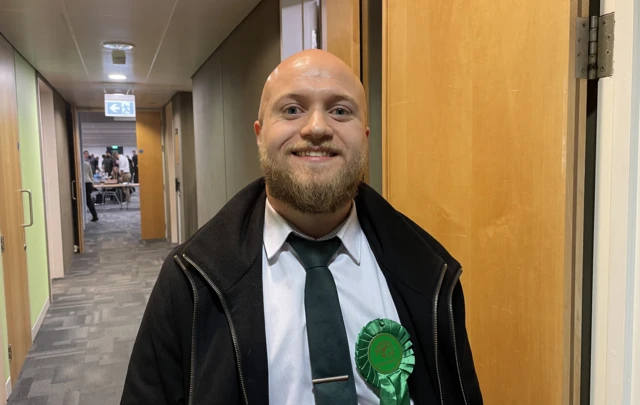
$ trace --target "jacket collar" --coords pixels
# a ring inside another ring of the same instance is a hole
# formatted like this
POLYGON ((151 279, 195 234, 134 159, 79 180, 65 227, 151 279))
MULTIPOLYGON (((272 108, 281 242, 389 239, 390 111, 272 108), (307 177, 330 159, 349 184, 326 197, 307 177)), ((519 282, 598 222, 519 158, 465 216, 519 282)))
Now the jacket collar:
POLYGON ((251 267, 260 257, 263 245, 263 235, 266 194, 264 181, 262 178, 255 181, 236 194, 216 215, 185 243, 182 253, 190 258, 200 266, 223 293, 228 291, 241 280, 251 267))

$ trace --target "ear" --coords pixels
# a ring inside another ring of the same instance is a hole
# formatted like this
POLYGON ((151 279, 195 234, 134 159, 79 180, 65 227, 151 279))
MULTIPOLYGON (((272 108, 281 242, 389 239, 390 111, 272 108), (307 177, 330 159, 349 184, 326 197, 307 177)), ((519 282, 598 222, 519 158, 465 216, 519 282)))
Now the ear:
POLYGON ((261 137, 262 125, 261 125, 259 120, 256 120, 254 123, 254 132, 256 136, 256 142, 259 146, 261 139, 261 137))
POLYGON ((366 127, 365 134, 366 137, 368 138, 370 134, 370 128, 368 127, 366 127))

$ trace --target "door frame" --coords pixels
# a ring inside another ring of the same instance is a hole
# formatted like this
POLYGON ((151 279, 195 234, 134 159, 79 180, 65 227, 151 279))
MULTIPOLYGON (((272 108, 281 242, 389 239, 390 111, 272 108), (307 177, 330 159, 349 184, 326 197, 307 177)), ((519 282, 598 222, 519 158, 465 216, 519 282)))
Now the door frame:
POLYGON ((165 175, 164 181, 165 193, 165 204, 167 233, 166 237, 172 243, 178 244, 179 240, 178 222, 179 218, 177 206, 176 178, 177 179, 176 169, 174 127, 173 122, 173 104, 171 100, 162 108, 163 150, 164 155, 165 175))
POLYGON ((597 131, 593 271, 593 299, 591 367, 591 404, 640 404, 640 266, 637 255, 640 250, 640 76, 640 0, 601 0, 600 14, 615 12, 614 38, 615 42, 613 76, 600 79, 598 83, 597 131))
POLYGON ((74 223, 77 235, 78 253, 84 253, 84 224, 83 213, 85 205, 83 200, 84 192, 84 185, 82 169, 80 130, 79 127, 78 110, 74 105, 69 105, 71 118, 68 122, 72 129, 67 131, 72 135, 72 141, 73 160, 72 158, 76 183, 76 199, 72 201, 72 205, 75 200, 75 219, 74 223))
POLYGON ((58 154, 55 149, 57 146, 55 130, 55 110, 53 96, 54 91, 41 76, 38 75, 38 108, 42 166, 43 170, 43 183, 45 199, 44 205, 45 209, 45 228, 47 232, 47 246, 49 269, 50 299, 52 301, 52 278, 64 277, 64 248, 60 237, 53 237, 53 235, 62 235, 62 230, 60 204, 60 194, 62 191, 58 186, 58 154), (43 94, 43 88, 48 93, 47 97, 50 97, 50 110, 52 122, 48 123, 43 122, 43 110, 42 106, 43 94), (50 135, 45 133, 45 124, 53 125, 50 135), (53 150, 46 148, 50 144, 44 140, 48 137, 54 148, 53 150), (55 182, 49 181, 47 174, 51 174, 55 182))
MULTIPOLYGON (((47 272, 49 287, 49 302, 52 302, 52 289, 51 266, 51 239, 49 238, 49 234, 51 225, 47 220, 48 212, 51 208, 48 202, 48 188, 46 187, 45 156, 43 125, 42 117, 41 98, 41 86, 46 86, 45 82, 40 77, 36 72, 36 91, 38 114, 38 125, 40 149, 41 172, 43 181, 42 188, 44 199, 43 203, 45 215, 45 236, 47 260, 47 272)), ((57 158, 57 154, 53 155, 57 158)))

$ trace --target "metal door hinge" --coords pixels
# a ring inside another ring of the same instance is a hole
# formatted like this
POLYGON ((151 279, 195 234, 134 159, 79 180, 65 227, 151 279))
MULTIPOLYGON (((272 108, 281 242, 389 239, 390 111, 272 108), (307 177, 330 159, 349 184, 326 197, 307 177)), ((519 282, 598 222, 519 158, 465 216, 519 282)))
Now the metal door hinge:
POLYGON ((593 79, 612 76, 613 70, 614 35, 615 17, 615 13, 610 13, 602 16, 582 17, 578 17, 576 21, 576 78, 593 79))
POLYGON ((0 253, 4 253, 5 251, 5 245, 4 236, 2 235, 0 235, 0 253))
POLYGON ((12 361, 12 346, 10 345, 8 345, 8 357, 9 361, 12 361))

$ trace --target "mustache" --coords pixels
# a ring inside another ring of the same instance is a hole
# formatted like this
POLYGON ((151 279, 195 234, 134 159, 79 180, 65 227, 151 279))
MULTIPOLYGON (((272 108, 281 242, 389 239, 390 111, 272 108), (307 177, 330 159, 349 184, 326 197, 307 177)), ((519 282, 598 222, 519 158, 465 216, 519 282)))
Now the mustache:
POLYGON ((321 149, 337 155, 344 155, 344 149, 336 145, 331 142, 324 142, 320 144, 316 144, 309 142, 299 142, 295 144, 289 146, 284 150, 287 154, 301 151, 306 150, 321 149))

